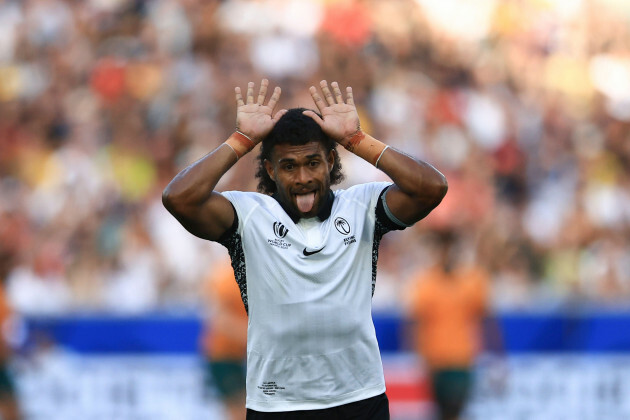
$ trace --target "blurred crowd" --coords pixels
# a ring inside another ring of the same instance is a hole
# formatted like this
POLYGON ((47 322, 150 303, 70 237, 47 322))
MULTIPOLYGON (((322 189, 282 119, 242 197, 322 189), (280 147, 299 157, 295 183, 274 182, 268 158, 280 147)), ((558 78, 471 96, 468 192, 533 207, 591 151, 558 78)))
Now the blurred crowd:
MULTIPOLYGON (((324 78, 353 88, 365 132, 434 165, 448 176, 449 191, 441 207, 413 228, 387 235, 382 242, 374 306, 379 309, 396 309, 415 273, 433 259, 430 236, 446 231, 456 234, 460 256, 490 272, 495 306, 504 310, 581 305, 618 307, 630 301, 630 8, 624 0, 391 0, 179 0, 0 0, 0 269, 11 303, 24 314, 56 314, 71 311, 111 311, 128 313, 187 308, 199 304, 200 284, 228 254, 221 246, 197 239, 180 227, 161 205, 161 191, 177 172, 224 141, 235 128, 234 87, 266 77, 284 90, 278 107, 313 106, 307 88, 324 78)), ((219 185, 220 189, 255 190, 255 151, 238 163, 219 185)), ((344 150, 340 151, 346 179, 340 188, 359 182, 386 179, 384 175, 344 150)))

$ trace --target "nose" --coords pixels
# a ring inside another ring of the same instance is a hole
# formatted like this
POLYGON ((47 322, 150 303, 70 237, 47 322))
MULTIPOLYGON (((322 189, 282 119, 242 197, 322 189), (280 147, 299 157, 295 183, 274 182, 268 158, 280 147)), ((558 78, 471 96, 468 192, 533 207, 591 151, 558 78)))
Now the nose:
POLYGON ((300 166, 297 171, 296 174, 296 183, 303 185, 305 185, 311 182, 312 180, 312 174, 308 169, 308 168, 304 166, 300 166))

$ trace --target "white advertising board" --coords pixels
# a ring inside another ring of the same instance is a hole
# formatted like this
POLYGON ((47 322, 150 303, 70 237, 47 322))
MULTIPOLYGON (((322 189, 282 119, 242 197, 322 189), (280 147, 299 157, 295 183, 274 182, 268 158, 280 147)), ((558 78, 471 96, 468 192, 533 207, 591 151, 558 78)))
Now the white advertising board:
MULTIPOLYGON (((16 377, 21 400, 27 419, 34 420, 220 420, 225 418, 220 405, 213 395, 204 395, 202 360, 193 356, 96 356, 76 355, 55 351, 33 360, 21 362, 16 365, 16 377)), ((477 377, 477 384, 468 409, 467 420, 630 420, 630 355, 528 355, 511 357, 505 362, 506 367, 502 391, 497 391, 496 371, 481 365, 477 377)), ((432 410, 426 408, 430 401, 392 401, 392 420, 428 419, 432 410)), ((426 380, 425 371, 416 376, 408 373, 422 367, 411 358, 395 357, 396 362, 388 368, 390 358, 384 358, 388 381, 407 382, 413 377, 426 380), (390 375, 401 372, 400 362, 408 361, 409 369, 403 378, 395 378, 390 375)))

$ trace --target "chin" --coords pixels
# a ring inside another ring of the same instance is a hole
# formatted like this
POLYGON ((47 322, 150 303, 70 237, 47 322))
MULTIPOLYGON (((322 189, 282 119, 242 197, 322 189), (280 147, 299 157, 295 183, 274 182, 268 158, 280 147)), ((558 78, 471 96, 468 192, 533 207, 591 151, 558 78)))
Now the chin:
POLYGON ((301 217, 308 218, 313 217, 318 213, 315 211, 311 211, 307 213, 304 213, 299 210, 296 207, 296 211, 301 217))

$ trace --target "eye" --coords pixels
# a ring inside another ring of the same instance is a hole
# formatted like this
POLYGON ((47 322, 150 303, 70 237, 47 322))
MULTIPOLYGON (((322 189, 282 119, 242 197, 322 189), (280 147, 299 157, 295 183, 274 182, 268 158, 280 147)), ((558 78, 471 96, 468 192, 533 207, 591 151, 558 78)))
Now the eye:
POLYGON ((288 171, 292 170, 294 169, 294 165, 292 164, 286 164, 285 166, 284 164, 284 169, 288 171))
POLYGON ((315 160, 311 161, 310 160, 309 164, 311 167, 315 167, 319 166, 320 162, 321 161, 315 160))

